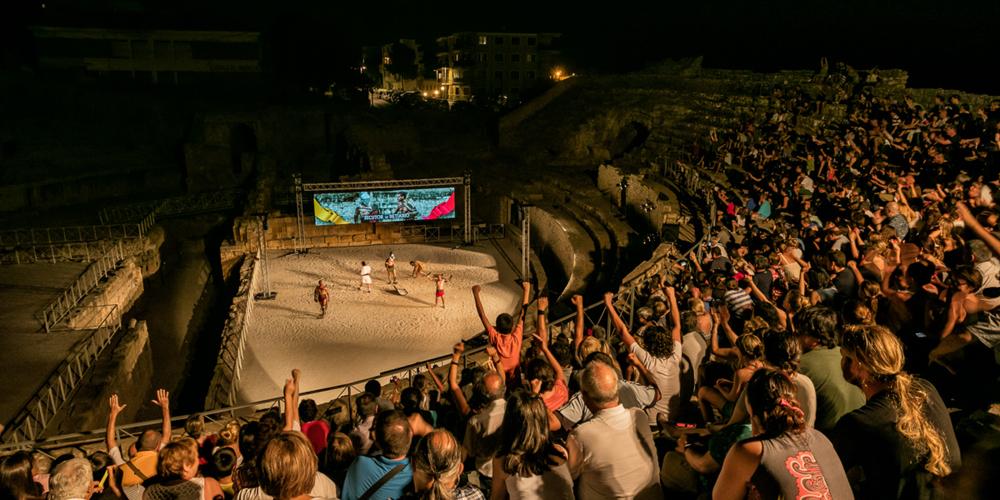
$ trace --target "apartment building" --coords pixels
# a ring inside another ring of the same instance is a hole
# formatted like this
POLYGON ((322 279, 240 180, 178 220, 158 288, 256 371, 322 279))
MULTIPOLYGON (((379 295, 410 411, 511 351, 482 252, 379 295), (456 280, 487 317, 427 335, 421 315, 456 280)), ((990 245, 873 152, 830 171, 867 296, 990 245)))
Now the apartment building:
POLYGON ((470 100, 474 97, 516 99, 526 90, 553 76, 559 69, 558 33, 461 32, 438 38, 438 59, 437 80, 443 96, 450 102, 470 100))

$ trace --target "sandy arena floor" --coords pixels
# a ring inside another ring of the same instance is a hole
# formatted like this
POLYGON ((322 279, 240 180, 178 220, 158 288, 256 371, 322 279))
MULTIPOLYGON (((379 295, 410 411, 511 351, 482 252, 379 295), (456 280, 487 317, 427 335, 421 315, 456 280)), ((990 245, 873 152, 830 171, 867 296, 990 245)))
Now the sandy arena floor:
MULTIPOLYGON (((481 284, 484 306, 490 319, 502 312, 512 312, 519 306, 520 290, 515 273, 491 244, 485 242, 469 249, 427 245, 394 245, 391 249, 396 254, 399 285, 410 293, 402 297, 387 283, 384 262, 390 250, 389 246, 375 246, 312 250, 303 256, 269 253, 271 287, 279 293, 274 301, 256 301, 248 334, 239 398, 243 403, 280 396, 282 386, 292 368, 297 367, 303 371, 303 391, 327 387, 375 376, 380 372, 449 353, 454 342, 482 333, 471 292, 472 285, 481 284), (453 278, 446 288, 447 309, 433 308, 435 285, 429 278, 412 278, 411 259, 425 262, 432 273, 441 272, 453 278), (331 299, 325 318, 319 319, 319 305, 313 302, 313 288, 321 277, 328 286, 331 299), (361 260, 366 260, 373 269, 373 293, 359 291, 361 260)), ((504 248, 510 256, 513 249, 504 248)))

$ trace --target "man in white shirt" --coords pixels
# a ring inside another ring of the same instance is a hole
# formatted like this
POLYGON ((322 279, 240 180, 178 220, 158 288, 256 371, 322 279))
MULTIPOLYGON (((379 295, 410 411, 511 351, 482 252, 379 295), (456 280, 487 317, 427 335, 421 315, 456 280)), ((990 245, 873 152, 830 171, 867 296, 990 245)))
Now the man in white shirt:
POLYGON ((367 292, 370 293, 372 292, 372 280, 371 276, 372 270, 370 266, 364 261, 361 261, 362 267, 360 272, 361 280, 361 286, 358 290, 367 288, 367 292))
POLYGON ((581 378, 581 388, 585 404, 594 414, 593 418, 575 428, 567 441, 568 465, 578 487, 578 498, 582 500, 599 499, 663 499, 660 486, 658 457, 645 413, 638 409, 626 409, 618 402, 618 378, 613 368, 603 363, 598 362, 589 364, 583 371, 581 378))

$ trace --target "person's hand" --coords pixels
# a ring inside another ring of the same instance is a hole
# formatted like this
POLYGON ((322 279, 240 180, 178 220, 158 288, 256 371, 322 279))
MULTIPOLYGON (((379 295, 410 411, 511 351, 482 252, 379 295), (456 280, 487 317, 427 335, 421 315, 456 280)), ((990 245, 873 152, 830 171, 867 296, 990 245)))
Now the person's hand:
POLYGON ((666 286, 665 289, 665 291, 668 296, 675 295, 676 292, 674 287, 672 286, 666 286))
POLYGON ((613 304, 614 293, 610 292, 606 292, 603 297, 604 297, 604 303, 609 306, 613 304))
POLYGON ((523 290, 528 291, 530 291, 531 287, 531 282, 527 280, 523 280, 521 284, 523 290))
POLYGON ((464 352, 465 347, 463 342, 460 341, 453 346, 453 355, 456 356, 461 356, 464 352))
POLYGON ((727 323, 731 316, 730 312, 727 306, 723 305, 718 308, 720 319, 727 323))
POLYGON ((579 307, 583 306, 583 299, 582 295, 578 294, 576 294, 571 297, 571 303, 575 306, 579 307))
POLYGON ((491 346, 487 346, 486 351, 488 355, 491 360, 495 360, 499 358, 499 355, 497 350, 494 346, 490 345, 491 346))
POLYGON ((677 445, 676 452, 683 454, 685 450, 687 442, 687 434, 681 432, 677 440, 677 445))
POLYGON ((479 285, 474 285, 472 288, 473 293, 477 295, 479 295, 481 292, 481 286, 479 285))
POLYGON ((112 417, 118 415, 128 404, 119 405, 119 400, 117 394, 112 394, 109 398, 108 402, 109 404, 109 410, 112 417))
POLYGON ((540 394, 541 390, 542 384, 541 380, 537 379, 532 379, 530 380, 531 392, 536 395, 540 394))
POLYGON ((169 409, 169 392, 162 388, 157 390, 156 395, 156 399, 152 400, 153 404, 160 407, 164 409, 169 409))
POLYGON ((955 206, 956 213, 963 219, 967 221, 974 218, 972 214, 967 205, 963 202, 958 202, 955 206))
POLYGON ((537 300, 538 304, 538 310, 543 311, 547 311, 549 306, 549 299, 548 297, 543 295, 544 296, 539 296, 537 300))
POLYGON ((548 350, 548 344, 547 339, 538 333, 536 333, 531 336, 537 343, 538 341, 539 347, 543 350, 548 350))
POLYGON ((853 270, 857 270, 858 268, 857 264, 855 261, 851 260, 847 262, 847 267, 853 269, 853 270))
POLYGON ((634 352, 629 352, 627 358, 628 362, 632 365, 638 367, 644 367, 644 366, 641 361, 638 357, 634 352))

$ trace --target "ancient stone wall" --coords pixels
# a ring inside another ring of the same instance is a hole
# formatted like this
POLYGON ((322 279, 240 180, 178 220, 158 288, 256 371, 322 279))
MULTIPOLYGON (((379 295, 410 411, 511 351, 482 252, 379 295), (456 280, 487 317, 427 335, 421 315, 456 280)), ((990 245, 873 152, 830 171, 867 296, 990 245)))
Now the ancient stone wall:
POLYGON ((72 311, 66 321, 69 328, 74 329, 86 329, 97 328, 109 314, 109 305, 117 306, 117 314, 122 314, 130 309, 132 305, 143 293, 143 278, 141 270, 130 257, 105 281, 83 298, 78 307, 72 311))

